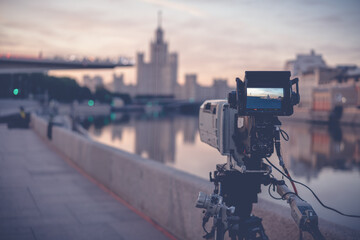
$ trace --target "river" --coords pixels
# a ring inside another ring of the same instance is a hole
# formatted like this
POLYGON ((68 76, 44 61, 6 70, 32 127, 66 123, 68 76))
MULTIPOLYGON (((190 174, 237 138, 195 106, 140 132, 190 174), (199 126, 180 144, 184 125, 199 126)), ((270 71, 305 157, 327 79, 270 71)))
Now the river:
MULTIPOLYGON (((306 184, 313 189, 324 203, 345 213, 360 215, 360 128, 342 127, 330 129, 325 125, 316 125, 300 122, 294 122, 283 118, 283 129, 290 135, 290 141, 282 141, 282 148, 284 160, 293 178, 306 184)), ((143 156, 208 180, 209 172, 215 170, 216 164, 226 163, 226 157, 222 156, 216 149, 200 141, 197 116, 175 115, 165 115, 113 114, 109 116, 97 118, 89 117, 82 122, 92 138, 107 145, 143 156)), ((356 229, 360 230, 360 220, 341 216, 338 214, 324 208, 319 204, 309 191, 299 185, 299 195, 310 203, 321 218, 356 229)), ((274 200, 268 196, 267 187, 262 187, 262 193, 258 196, 283 205, 287 205, 284 201, 274 200)), ((278 165, 277 157, 274 153, 270 159, 274 164, 278 165)), ((280 178, 280 175, 274 172, 275 177, 280 178)))

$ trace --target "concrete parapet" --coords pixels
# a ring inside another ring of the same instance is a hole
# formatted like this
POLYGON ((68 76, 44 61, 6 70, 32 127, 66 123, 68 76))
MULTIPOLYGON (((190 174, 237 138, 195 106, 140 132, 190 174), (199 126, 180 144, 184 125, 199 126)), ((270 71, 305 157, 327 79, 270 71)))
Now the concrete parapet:
POLYGON ((35 130, 35 132, 43 138, 45 138, 47 137, 47 133, 48 121, 35 115, 36 114, 31 114, 31 118, 30 123, 31 127, 35 130))
MULTIPOLYGON (((152 219, 179 239, 202 239, 203 231, 201 226, 202 210, 194 208, 199 190, 211 194, 213 187, 208 181, 172 168, 157 162, 143 158, 137 155, 128 153, 96 142, 65 129, 54 126, 51 144, 58 150, 91 176, 96 179, 131 205, 152 219)), ((266 232, 270 239, 298 239, 298 230, 290 215, 290 209, 261 199, 254 206, 254 214, 263 218, 263 222, 266 232)), ((320 228, 327 239, 360 239, 360 233, 320 219, 320 228)), ((48 141, 46 137, 47 122, 32 114, 32 126, 39 135, 48 141)), ((312 239, 306 234, 305 239, 312 239)), ((210 221, 207 228, 210 229, 211 223, 210 221)))
POLYGON ((12 99, 8 98, 10 99, 0 99, 0 117, 5 117, 14 114, 18 114, 20 106, 24 107, 24 108, 26 112, 31 111, 33 111, 39 108, 40 106, 38 102, 34 100, 26 99, 12 99))

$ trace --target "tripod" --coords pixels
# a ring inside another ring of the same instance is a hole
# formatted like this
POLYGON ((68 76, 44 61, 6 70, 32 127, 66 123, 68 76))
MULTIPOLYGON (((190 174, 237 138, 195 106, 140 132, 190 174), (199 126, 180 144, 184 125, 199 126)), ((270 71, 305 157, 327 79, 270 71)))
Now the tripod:
MULTIPOLYGON (((196 207, 206 209, 203 221, 203 227, 207 233, 203 238, 210 239, 215 237, 215 240, 223 240, 226 232, 229 231, 229 237, 233 240, 269 240, 262 224, 262 219, 251 214, 252 210, 252 204, 258 201, 257 195, 260 191, 261 184, 267 185, 271 184, 277 187, 277 191, 281 198, 287 201, 291 207, 292 215, 300 231, 300 239, 302 239, 302 231, 309 232, 315 240, 321 240, 325 239, 319 230, 318 225, 318 217, 310 204, 298 197, 296 193, 290 191, 283 180, 278 180, 271 176, 271 168, 260 161, 259 170, 249 170, 244 172, 240 172, 236 170, 227 168, 229 164, 218 164, 214 173, 214 178, 210 172, 210 181, 214 183, 215 187, 213 194, 209 196, 200 191, 196 207), (214 223, 210 232, 206 231, 205 226, 211 216, 214 218, 214 223)), ((256 163, 255 158, 252 163, 256 163)))
POLYGON ((252 204, 258 201, 257 195, 261 190, 260 188, 265 179, 262 171, 249 173, 242 173, 238 171, 227 170, 225 165, 217 165, 217 169, 214 173, 214 177, 213 179, 210 173, 210 181, 214 183, 215 186, 214 193, 222 196, 224 201, 227 206, 234 206, 235 208, 233 215, 224 219, 214 218, 218 225, 218 230, 216 231, 215 240, 224 239, 224 225, 226 225, 229 232, 229 235, 232 240, 241 239, 252 240, 254 239, 269 240, 262 225, 262 219, 258 217, 251 215, 252 209, 252 204))
POLYGON ((226 232, 229 231, 229 235, 232 240, 269 240, 262 225, 262 219, 252 215, 252 204, 257 203, 258 199, 257 195, 261 192, 261 184, 276 186, 278 193, 283 200, 287 200, 291 208, 291 214, 301 233, 306 230, 316 239, 322 240, 324 238, 318 228, 318 218, 314 210, 311 205, 299 197, 294 182, 285 166, 281 153, 280 144, 280 135, 287 141, 289 136, 279 128, 281 124, 277 116, 269 116, 265 117, 251 117, 247 118, 247 122, 243 122, 235 126, 228 124, 234 128, 228 130, 232 133, 231 138, 226 140, 218 149, 222 149, 226 146, 227 151, 220 151, 229 158, 226 164, 218 164, 213 178, 210 172, 210 181, 214 183, 215 187, 213 194, 210 195, 200 192, 196 205, 196 207, 206 209, 203 219, 203 227, 206 233, 204 238, 209 239, 215 237, 216 240, 223 240, 226 232), (293 187, 294 192, 290 191, 283 180, 278 180, 271 176, 271 167, 263 162, 263 158, 267 160, 270 165, 276 169, 289 180, 293 187), (282 166, 284 173, 271 163, 267 158, 274 153, 274 147, 278 157, 280 166, 282 166), (214 223, 210 232, 206 231, 205 225, 211 217, 213 217, 214 223))

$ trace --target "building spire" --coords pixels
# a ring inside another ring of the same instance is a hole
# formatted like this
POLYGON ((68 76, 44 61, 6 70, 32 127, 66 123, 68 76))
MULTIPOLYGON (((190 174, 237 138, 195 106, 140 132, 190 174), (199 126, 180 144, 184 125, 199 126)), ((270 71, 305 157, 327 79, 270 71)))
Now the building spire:
POLYGON ((162 14, 161 11, 158 11, 158 28, 156 29, 156 33, 155 40, 156 38, 156 43, 163 43, 163 31, 161 27, 161 18, 162 14))
POLYGON ((161 28, 161 24, 162 18, 161 20, 162 14, 162 12, 160 11, 158 11, 158 28, 161 28))

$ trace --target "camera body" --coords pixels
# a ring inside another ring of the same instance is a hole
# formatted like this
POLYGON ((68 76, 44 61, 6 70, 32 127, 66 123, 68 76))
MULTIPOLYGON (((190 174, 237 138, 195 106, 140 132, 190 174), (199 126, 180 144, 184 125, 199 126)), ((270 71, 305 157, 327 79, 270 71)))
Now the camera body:
POLYGON ((234 122, 237 111, 236 109, 231 108, 227 100, 207 100, 201 105, 199 113, 199 125, 200 139, 204 142, 217 149, 223 155, 229 155, 235 148, 234 142, 232 140, 232 133, 234 132, 235 128, 234 122))
POLYGON ((243 158, 247 156, 268 157, 274 152, 274 139, 276 127, 281 124, 277 117, 280 116, 289 116, 293 114, 293 106, 299 103, 300 97, 298 89, 298 79, 290 80, 290 71, 246 71, 244 83, 238 78, 236 79, 237 85, 236 91, 230 92, 227 100, 208 100, 204 102, 200 108, 199 115, 199 125, 200 139, 211 146, 218 149, 221 154, 234 157, 238 163, 244 164, 243 158), (296 90, 291 89, 296 84, 296 90))

